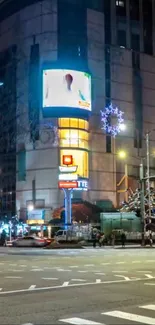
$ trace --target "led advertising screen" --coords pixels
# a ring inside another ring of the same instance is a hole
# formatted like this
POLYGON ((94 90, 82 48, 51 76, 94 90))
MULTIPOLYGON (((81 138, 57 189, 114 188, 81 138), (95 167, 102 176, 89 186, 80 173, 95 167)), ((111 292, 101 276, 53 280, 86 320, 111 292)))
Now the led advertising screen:
POLYGON ((91 112, 91 75, 88 73, 74 70, 52 69, 47 69, 43 71, 43 93, 42 104, 44 111, 48 112, 48 108, 51 113, 55 114, 54 111, 59 117, 59 108, 61 108, 60 116, 64 116, 69 117, 75 114, 73 109, 80 110, 81 114, 84 112, 91 112))

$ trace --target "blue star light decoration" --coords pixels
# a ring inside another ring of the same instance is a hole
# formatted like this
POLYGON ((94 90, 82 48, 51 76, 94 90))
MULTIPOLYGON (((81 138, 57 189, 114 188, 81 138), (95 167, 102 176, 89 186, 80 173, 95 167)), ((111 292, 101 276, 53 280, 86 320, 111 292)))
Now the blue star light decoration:
POLYGON ((105 109, 101 111, 101 119, 102 125, 103 123, 102 129, 105 130, 106 134, 110 135, 114 137, 118 134, 120 133, 122 124, 124 123, 124 121, 123 117, 124 113, 118 109, 118 107, 112 105, 112 103, 107 107, 105 107, 105 109), (109 120, 112 116, 117 117, 117 124, 115 125, 111 125, 109 121, 109 120))

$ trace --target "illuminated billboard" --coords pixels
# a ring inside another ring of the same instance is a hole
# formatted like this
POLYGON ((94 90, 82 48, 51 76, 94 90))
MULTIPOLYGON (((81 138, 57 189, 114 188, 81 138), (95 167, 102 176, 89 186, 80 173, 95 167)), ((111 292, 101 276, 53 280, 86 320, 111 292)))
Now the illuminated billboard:
POLYGON ((88 115, 90 114, 92 108, 91 105, 91 75, 85 72, 73 70, 55 69, 43 69, 42 85, 43 89, 42 96, 42 101, 43 113, 50 116, 64 117, 88 115))

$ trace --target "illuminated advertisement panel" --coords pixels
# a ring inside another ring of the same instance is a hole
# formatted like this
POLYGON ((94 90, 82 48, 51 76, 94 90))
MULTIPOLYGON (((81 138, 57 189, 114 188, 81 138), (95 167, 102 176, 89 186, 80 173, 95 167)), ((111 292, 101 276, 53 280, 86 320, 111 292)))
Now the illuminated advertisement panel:
POLYGON ((77 168, 76 174, 77 174, 79 178, 83 178, 88 179, 89 177, 89 168, 88 161, 89 157, 88 155, 88 151, 81 150, 77 149, 73 150, 65 149, 60 149, 60 159, 61 167, 63 164, 63 155, 70 155, 70 153, 73 157, 73 165, 78 167, 77 168))
POLYGON ((42 105, 44 114, 55 117, 67 117, 89 115, 92 109, 91 104, 91 74, 84 72, 75 70, 53 69, 45 69, 43 71, 42 84, 43 88, 42 97, 42 105))

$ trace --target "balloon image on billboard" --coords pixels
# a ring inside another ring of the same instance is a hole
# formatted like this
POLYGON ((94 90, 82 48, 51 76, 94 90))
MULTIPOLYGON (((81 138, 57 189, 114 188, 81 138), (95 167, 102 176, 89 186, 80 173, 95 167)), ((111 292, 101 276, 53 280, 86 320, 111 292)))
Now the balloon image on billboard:
POLYGON ((68 116, 65 114, 74 115, 74 110, 72 109, 80 110, 81 114, 84 112, 91 112, 91 75, 88 73, 74 70, 54 69, 47 69, 43 71, 43 92, 42 105, 45 113, 49 108, 52 114, 52 108, 55 113, 59 115, 59 108, 61 108, 61 115, 68 116), (70 109, 67 113, 66 108, 70 109))

